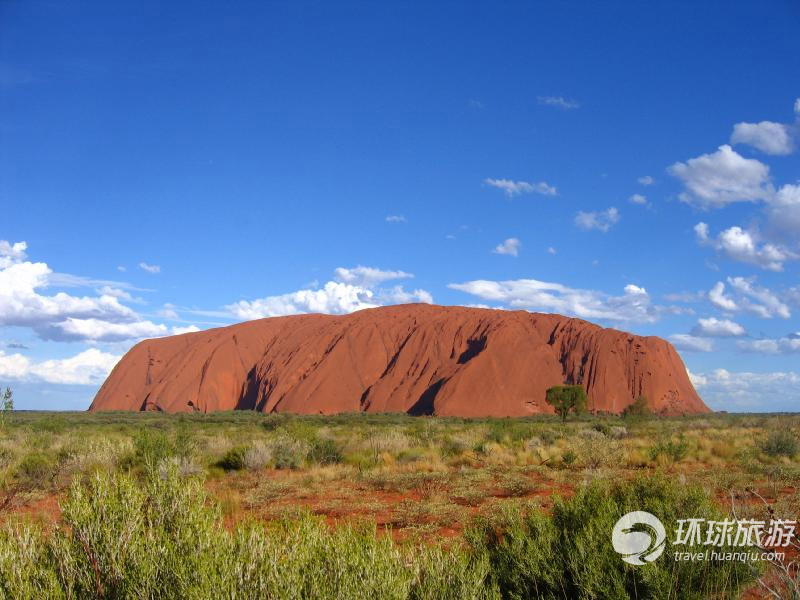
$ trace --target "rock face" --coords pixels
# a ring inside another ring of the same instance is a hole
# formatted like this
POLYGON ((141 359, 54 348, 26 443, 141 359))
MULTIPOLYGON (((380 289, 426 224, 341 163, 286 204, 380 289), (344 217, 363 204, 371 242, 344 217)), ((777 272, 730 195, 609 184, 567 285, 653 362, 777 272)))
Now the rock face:
POLYGON ((566 383, 580 384, 586 389, 591 410, 618 413, 640 396, 646 396, 652 410, 666 414, 696 413, 709 411, 692 386, 682 361, 672 346, 658 337, 640 337, 560 315, 417 304, 369 309, 343 316, 312 314, 263 319, 205 331, 143 341, 130 350, 116 366, 95 398, 89 410, 157 410, 169 412, 210 411, 238 409, 300 413, 389 412, 459 416, 518 416, 553 412, 544 399, 548 387, 566 383))

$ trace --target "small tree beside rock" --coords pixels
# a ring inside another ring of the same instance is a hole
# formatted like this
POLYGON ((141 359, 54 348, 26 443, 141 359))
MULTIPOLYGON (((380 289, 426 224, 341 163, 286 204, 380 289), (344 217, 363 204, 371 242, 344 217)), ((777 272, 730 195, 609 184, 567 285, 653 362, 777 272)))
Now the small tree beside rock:
POLYGON ((586 411, 588 399, 585 391, 581 385, 564 385, 549 388, 546 393, 546 402, 555 409, 555 411, 565 422, 570 412, 576 415, 579 415, 586 411))

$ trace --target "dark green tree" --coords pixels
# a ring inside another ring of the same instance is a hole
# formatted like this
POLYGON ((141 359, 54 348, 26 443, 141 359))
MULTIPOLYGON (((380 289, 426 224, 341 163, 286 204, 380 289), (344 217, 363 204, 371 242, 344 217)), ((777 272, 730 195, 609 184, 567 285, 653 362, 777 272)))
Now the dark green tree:
POLYGON ((570 412, 577 415, 585 412, 587 405, 587 396, 582 386, 578 385, 564 385, 549 388, 546 393, 546 402, 555 409, 556 413, 560 415, 564 422, 570 412))

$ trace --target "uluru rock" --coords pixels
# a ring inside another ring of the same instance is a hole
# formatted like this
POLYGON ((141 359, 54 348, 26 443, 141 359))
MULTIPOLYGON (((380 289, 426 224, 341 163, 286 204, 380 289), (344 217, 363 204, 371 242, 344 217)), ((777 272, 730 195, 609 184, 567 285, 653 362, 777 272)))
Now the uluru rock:
POLYGON ((643 395, 653 411, 668 414, 709 412, 689 381, 685 366, 672 345, 657 337, 642 337, 553 314, 414 304, 364 310, 343 316, 311 314, 262 319, 210 330, 143 341, 132 348, 118 363, 96 396, 89 410, 156 410, 169 412, 210 411, 240 409, 294 413, 401 412, 447 416, 519 416, 553 412, 545 402, 546 389, 557 384, 580 384, 586 389, 591 410, 617 413, 643 395))

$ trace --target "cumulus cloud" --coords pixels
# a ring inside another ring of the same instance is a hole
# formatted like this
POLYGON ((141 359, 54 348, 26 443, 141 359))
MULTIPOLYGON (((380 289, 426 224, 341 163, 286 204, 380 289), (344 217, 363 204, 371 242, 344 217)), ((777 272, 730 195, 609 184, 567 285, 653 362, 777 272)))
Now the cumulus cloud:
POLYGON ((605 233, 620 220, 620 215, 618 209, 613 206, 603 211, 597 211, 589 212, 579 211, 574 219, 575 224, 580 228, 586 230, 598 230, 605 233))
POLYGON ((643 205, 647 204, 647 199, 643 194, 637 194, 630 195, 629 200, 632 204, 643 205))
POLYGON ((566 110, 576 109, 580 107, 580 105, 577 101, 559 96, 538 96, 537 100, 540 105, 544 105, 566 110))
POLYGON ((30 327, 41 338, 50 340, 119 341, 167 334, 167 328, 142 319, 135 311, 121 303, 121 300, 133 300, 128 293, 113 282, 98 281, 86 278, 54 273, 46 263, 28 261, 25 252, 27 247, 24 242, 0 244, 0 322, 0 326, 30 327), (61 292, 50 294, 43 293, 56 284, 63 287, 98 286, 98 296, 77 296, 61 292))
POLYGON ((640 177, 636 180, 642 185, 647 186, 651 185, 655 182, 654 178, 648 175, 647 175, 640 177))
POLYGON ((6 240, 0 240, 0 269, 10 265, 14 262, 23 261, 26 257, 27 243, 23 241, 12 244, 6 240))
POLYGON ((121 304, 116 296, 104 294, 96 297, 83 296, 77 297, 61 292, 49 296, 41 294, 37 290, 47 288, 49 284, 48 277, 52 272, 45 263, 18 262, 0 270, 0 325, 31 327, 37 330, 70 317, 77 318, 101 318, 113 321, 130 321, 135 319, 135 313, 129 308, 121 304))
POLYGON ((744 230, 740 227, 734 226, 722 231, 715 237, 711 236, 708 225, 704 221, 695 225, 694 229, 698 242, 703 245, 707 245, 724 254, 733 260, 754 265, 766 270, 775 271, 782 271, 785 262, 799 259, 799 255, 780 245, 769 242, 762 242, 758 233, 744 230))
POLYGON ((789 154, 794 150, 794 146, 790 129, 787 125, 769 121, 763 121, 758 123, 749 123, 743 122, 735 124, 730 140, 731 144, 744 144, 754 147, 766 154, 775 155, 784 155, 789 154))
POLYGON ((553 196, 557 195, 557 188, 545 182, 531 183, 524 181, 515 181, 507 179, 498 179, 488 178, 484 180, 485 184, 503 191, 508 197, 512 197, 524 194, 534 193, 549 196, 553 196))
POLYGON ((781 187, 774 196, 768 200, 766 210, 770 225, 773 229, 784 233, 788 233, 796 239, 800 234, 800 184, 788 184, 781 187))
POLYGON ((770 354, 781 354, 800 353, 800 333, 794 333, 778 338, 766 338, 754 340, 742 340, 737 344, 742 350, 750 352, 770 354))
POLYGON ((160 265, 149 264, 145 262, 140 262, 138 265, 140 269, 152 274, 156 274, 160 273, 161 269, 160 265))
POLYGON ((352 268, 344 268, 340 267, 335 269, 335 273, 336 279, 342 282, 368 288, 384 282, 392 280, 413 278, 413 274, 402 271, 383 270, 375 268, 360 266, 352 268))
POLYGON ((401 215, 389 215, 385 217, 385 221, 391 223, 406 223, 407 221, 406 217, 405 217, 401 215))
POLYGON ((519 239, 515 238, 508 238, 501 243, 497 245, 493 251, 494 253, 504 255, 508 255, 516 257, 518 256, 521 243, 519 239))
POLYGON ((341 282, 329 281, 321 289, 308 289, 280 295, 271 296, 251 301, 243 300, 225 307, 237 318, 247 320, 278 316, 307 313, 343 314, 367 308, 373 308, 377 306, 373 299, 373 291, 357 286, 341 282))
POLYGON ((599 291, 573 288, 560 284, 541 281, 533 279, 521 279, 504 281, 478 280, 449 284, 449 288, 470 294, 486 301, 503 303, 511 308, 520 309, 549 311, 594 320, 629 322, 656 322, 664 309, 652 305, 649 296, 644 288, 631 284, 625 287, 624 294, 619 296, 612 296, 599 291))
POLYGON ((692 330, 692 335, 702 337, 738 337, 746 334, 744 327, 733 321, 726 319, 711 318, 699 319, 697 324, 692 330))
POLYGON ((115 323, 93 318, 83 319, 69 317, 63 321, 51 325, 46 335, 48 339, 63 341, 95 341, 110 342, 134 339, 159 337, 170 333, 164 324, 156 324, 147 320, 137 321, 126 323, 115 323))
POLYGON ((387 289, 379 289, 375 295, 375 299, 378 305, 404 304, 411 303, 420 303, 433 304, 433 298, 431 294, 425 290, 417 289, 410 291, 406 291, 402 286, 396 285, 387 289))
MULTIPOLYGON (((725 295, 725 282, 717 282, 708 293, 708 299, 714 306, 728 313, 739 312, 748 312, 763 318, 779 317, 786 319, 791 318, 791 312, 789 307, 778 295, 767 288, 755 284, 753 278, 735 277, 728 277, 727 281, 733 291, 733 295, 725 295)), ((787 295, 791 298, 791 289, 787 295)))
POLYGON ((344 314, 388 304, 415 302, 433 303, 433 299, 430 293, 421 289, 407 291, 398 285, 388 288, 379 287, 382 283, 392 280, 411 278, 412 274, 401 271, 387 271, 369 267, 360 266, 353 268, 336 268, 335 273, 336 281, 329 281, 320 288, 314 289, 304 289, 289 293, 262 298, 250 301, 242 300, 224 307, 236 318, 245 320, 306 313, 344 314))
POLYGON ((763 373, 743 372, 732 372, 725 369, 718 369, 705 373, 689 373, 692 382, 706 402, 715 409, 767 411, 782 411, 795 410, 800 403, 800 374, 793 372, 767 372, 763 373))
POLYGON ((731 298, 725 295, 725 284, 722 282, 717 282, 708 293, 709 301, 715 306, 724 311, 731 312, 739 310, 737 303, 731 298))
POLYGON ((682 181, 686 189, 679 197, 683 201, 704 208, 718 208, 734 202, 766 200, 774 194, 774 188, 770 182, 769 167, 757 160, 744 158, 727 145, 723 145, 715 152, 690 159, 685 162, 677 162, 668 168, 668 172, 682 181))
POLYGON ((0 378, 17 381, 36 381, 54 384, 77 385, 97 385, 102 383, 121 357, 94 348, 90 348, 74 356, 62 359, 54 359, 36 362, 19 353, 9 354, 0 351, 0 378))
POLYGON ((778 296, 766 287, 755 285, 754 278, 730 277, 726 280, 739 295, 737 302, 739 309, 753 313, 763 318, 770 318, 774 316, 786 319, 791 317, 790 309, 778 296))
POLYGON ((674 334, 668 338, 675 348, 682 351, 695 352, 709 352, 713 351, 713 345, 712 340, 702 337, 698 337, 687 334, 674 334))

